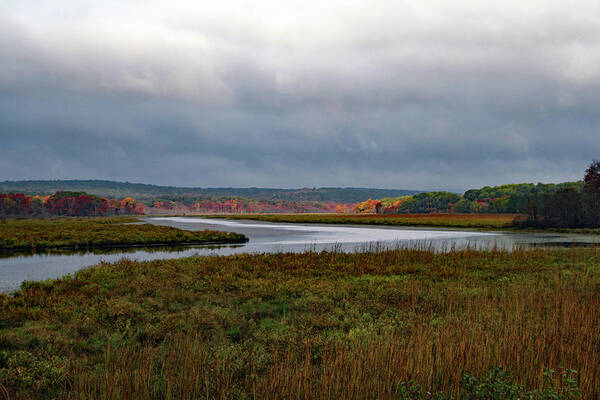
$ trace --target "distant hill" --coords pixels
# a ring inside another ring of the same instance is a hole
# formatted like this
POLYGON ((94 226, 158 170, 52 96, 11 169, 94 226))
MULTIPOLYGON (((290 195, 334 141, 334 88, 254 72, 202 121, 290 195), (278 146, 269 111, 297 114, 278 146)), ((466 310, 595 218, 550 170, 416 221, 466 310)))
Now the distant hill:
POLYGON ((360 188, 335 188, 331 187, 317 188, 286 189, 268 188, 203 188, 166 186, 146 184, 100 180, 30 180, 28 181, 8 181, 0 182, 0 192, 17 192, 32 195, 48 195, 60 190, 77 191, 82 191, 104 197, 117 198, 132 197, 136 199, 164 198, 185 196, 202 197, 241 197, 259 200, 307 201, 326 201, 344 203, 354 203, 376 198, 395 197, 410 195, 420 193, 420 191, 408 190, 360 188))

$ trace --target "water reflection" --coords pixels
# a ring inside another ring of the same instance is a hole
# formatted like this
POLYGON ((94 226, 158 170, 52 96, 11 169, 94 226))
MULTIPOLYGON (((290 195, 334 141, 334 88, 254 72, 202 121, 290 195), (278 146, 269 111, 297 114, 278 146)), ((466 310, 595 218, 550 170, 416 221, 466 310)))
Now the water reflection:
POLYGON ((224 250, 235 252, 241 245, 178 246, 164 247, 166 246, 125 248, 106 248, 90 250, 64 250, 48 251, 43 253, 25 254, 4 254, 4 258, 0 258, 0 292, 15 290, 23 280, 37 281, 55 278, 70 274, 80 269, 103 262, 115 262, 125 258, 140 261, 146 261, 160 259, 170 259, 202 255, 216 254, 224 250))
POLYGON ((213 250, 224 248, 229 248, 242 247, 244 244, 218 245, 214 244, 208 245, 193 245, 178 244, 174 245, 162 245, 150 246, 146 245, 132 246, 121 246, 109 247, 110 246, 97 247, 63 248, 28 250, 0 250, 0 259, 5 258, 10 258, 22 256, 45 255, 82 255, 89 254, 98 255, 119 254, 124 255, 140 252, 152 253, 161 252, 180 252, 192 249, 213 250))

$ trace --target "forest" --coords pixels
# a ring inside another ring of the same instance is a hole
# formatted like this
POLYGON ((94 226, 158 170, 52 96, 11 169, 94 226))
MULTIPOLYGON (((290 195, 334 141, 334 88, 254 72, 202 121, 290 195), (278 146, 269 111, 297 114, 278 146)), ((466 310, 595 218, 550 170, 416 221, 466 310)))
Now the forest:
MULTIPOLYGON (((376 214, 520 214, 515 220, 515 225, 524 227, 579 228, 592 228, 600 226, 600 161, 595 161, 590 164, 582 181, 554 184, 534 183, 509 184, 468 190, 462 195, 446 191, 424 192, 353 202, 332 201, 333 198, 359 198, 359 192, 365 195, 372 189, 338 189, 334 188, 304 189, 292 191, 250 188, 244 189, 258 198, 239 196, 183 194, 164 194, 136 199, 129 197, 109 199, 84 192, 58 191, 51 195, 12 193, 0 193, 0 217, 23 216, 29 217, 58 216, 99 216, 145 214, 299 214, 307 213, 376 214)), ((97 181, 99 185, 107 185, 106 181, 97 181)), ((222 189, 234 193, 238 189, 222 189)), ((385 194, 391 191, 379 190, 385 194)))
POLYGON ((557 184, 530 183, 512 184, 497 186, 487 186, 480 189, 472 189, 467 191, 462 195, 445 191, 429 192, 424 192, 413 195, 393 198, 385 198, 377 200, 370 199, 357 204, 353 210, 357 212, 390 214, 407 213, 496 213, 515 214, 528 214, 532 199, 547 197, 559 191, 570 190, 583 193, 585 185, 583 181, 578 182, 568 182, 557 184))
POLYGON ((257 200, 240 197, 231 198, 215 197, 172 196, 153 198, 141 201, 128 197, 121 199, 108 199, 83 192, 75 192, 61 191, 49 196, 27 195, 20 193, 0 193, 0 217, 35 217, 58 216, 98 216, 156 214, 223 213, 233 214, 238 213, 334 213, 341 206, 345 209, 353 209, 353 204, 340 204, 329 202, 309 201, 257 200))
POLYGON ((48 196, 30 196, 19 193, 0 193, 0 217, 6 217, 25 216, 34 217, 57 216, 98 216, 144 214, 145 210, 144 205, 131 198, 127 197, 121 200, 103 198, 82 192, 76 192, 60 191, 48 196))
POLYGON ((600 226, 600 161, 594 161, 588 166, 582 181, 556 184, 529 183, 513 184, 469 190, 462 195, 448 192, 430 192, 395 198, 386 198, 379 200, 370 199, 355 206, 353 210, 360 213, 391 214, 450 213, 486 213, 523 214, 514 221, 517 226, 548 228, 595 228, 600 226))
MULTIPOLYGON (((173 196, 165 198, 160 198, 148 202, 147 213, 173 213, 177 214, 184 213, 206 213, 208 214, 217 213, 239 214, 252 213, 333 213, 341 205, 331 202, 304 201, 268 200, 257 200, 240 197, 232 198, 203 198, 183 196, 173 196)), ((344 207, 353 208, 353 204, 344 205, 344 207)))

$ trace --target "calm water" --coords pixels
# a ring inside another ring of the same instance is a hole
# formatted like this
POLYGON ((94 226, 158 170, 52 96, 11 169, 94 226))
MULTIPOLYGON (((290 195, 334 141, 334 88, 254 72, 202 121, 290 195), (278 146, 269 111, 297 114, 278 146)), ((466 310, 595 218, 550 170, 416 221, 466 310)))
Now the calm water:
POLYGON ((226 255, 244 252, 263 253, 330 249, 334 248, 345 251, 360 251, 370 246, 388 247, 407 246, 428 246, 440 251, 468 246, 483 248, 497 247, 510 249, 516 246, 556 246, 600 244, 600 236, 557 234, 496 233, 444 229, 308 224, 279 224, 251 221, 239 221, 184 217, 169 217, 165 218, 148 218, 144 222, 175 227, 188 230, 201 230, 208 229, 239 232, 245 234, 251 241, 242 245, 220 246, 186 246, 126 248, 79 253, 13 254, 6 254, 0 258, 0 291, 8 291, 16 289, 23 280, 41 280, 59 277, 98 263, 102 261, 111 262, 124 258, 143 260, 178 258, 196 255, 226 255))

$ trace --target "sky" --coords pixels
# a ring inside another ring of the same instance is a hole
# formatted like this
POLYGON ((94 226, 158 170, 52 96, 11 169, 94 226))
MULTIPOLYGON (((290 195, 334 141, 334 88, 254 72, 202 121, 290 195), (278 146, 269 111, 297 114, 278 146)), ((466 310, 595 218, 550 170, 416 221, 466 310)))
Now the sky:
POLYGON ((588 164, 600 154, 600 1, 542 1, 421 0, 409 1, 278 1, 0 0, 0 180, 37 179, 102 179, 195 187, 305 187, 340 186, 459 191, 490 185, 523 182, 557 182, 581 179, 588 164))

